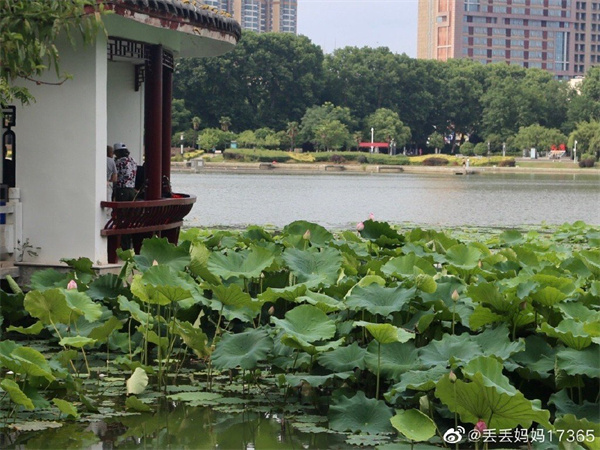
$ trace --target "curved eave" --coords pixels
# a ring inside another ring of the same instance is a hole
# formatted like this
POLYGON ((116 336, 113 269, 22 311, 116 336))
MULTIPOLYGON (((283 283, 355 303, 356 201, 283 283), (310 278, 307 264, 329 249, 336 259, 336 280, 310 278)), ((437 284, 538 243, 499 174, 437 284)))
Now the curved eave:
POLYGON ((177 56, 190 57, 217 56, 233 49, 241 36, 241 26, 231 18, 208 9, 203 9, 175 0, 98 0, 108 10, 114 12, 104 16, 109 35, 125 37, 146 42, 161 44, 175 52, 177 56))

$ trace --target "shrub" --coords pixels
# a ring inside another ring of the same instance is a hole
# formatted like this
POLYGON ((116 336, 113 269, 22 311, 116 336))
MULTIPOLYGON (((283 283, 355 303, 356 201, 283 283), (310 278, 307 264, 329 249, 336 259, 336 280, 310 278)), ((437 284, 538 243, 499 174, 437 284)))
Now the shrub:
POLYGON ((364 155, 359 155, 356 159, 357 162, 361 164, 363 164, 367 163, 367 157, 364 155))
POLYGON ((409 158, 402 155, 392 156, 387 155, 383 154, 371 154, 367 157, 367 161, 369 164, 390 165, 410 165, 410 161, 409 158))
POLYGON ((474 144, 470 142, 467 141, 460 146, 460 153, 464 156, 474 156, 474 144))
POLYGON ((330 158, 330 161, 333 163, 337 164, 341 164, 346 162, 346 160, 342 155, 338 154, 332 154, 330 158))
POLYGON ((498 164, 499 167, 514 167, 516 166, 516 162, 515 159, 512 158, 510 159, 501 160, 498 164))
POLYGON ((422 161, 422 165, 427 166, 439 166, 448 165, 449 162, 448 159, 436 157, 431 157, 427 158, 422 161))
POLYGON ((579 167, 584 168, 590 168, 595 166, 596 161, 594 157, 590 157, 592 158, 581 159, 579 162, 579 167))

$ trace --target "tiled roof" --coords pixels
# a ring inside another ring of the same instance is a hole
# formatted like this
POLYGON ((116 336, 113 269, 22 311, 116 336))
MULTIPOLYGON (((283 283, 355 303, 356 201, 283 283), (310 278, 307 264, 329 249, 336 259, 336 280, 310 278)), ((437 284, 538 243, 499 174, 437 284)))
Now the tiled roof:
POLYGON ((241 36, 241 28, 240 24, 226 14, 219 11, 207 5, 195 5, 188 1, 186 2, 178 0, 96 0, 100 3, 102 3, 108 6, 113 5, 116 7, 120 6, 133 11, 144 12, 151 15, 186 23, 195 27, 212 29, 232 34, 239 40, 241 36))

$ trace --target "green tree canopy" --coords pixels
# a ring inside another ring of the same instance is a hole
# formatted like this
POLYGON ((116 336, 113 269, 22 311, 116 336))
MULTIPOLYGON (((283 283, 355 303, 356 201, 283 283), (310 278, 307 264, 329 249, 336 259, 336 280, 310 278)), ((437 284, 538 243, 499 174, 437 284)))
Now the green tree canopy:
POLYGON ((380 108, 366 118, 365 123, 367 129, 374 128, 374 140, 377 142, 390 142, 392 139, 396 141, 397 146, 401 147, 408 143, 410 139, 411 133, 409 128, 403 124, 399 117, 398 113, 395 112, 386 108, 380 108))
POLYGON ((339 150, 350 142, 351 139, 350 134, 345 124, 344 124, 338 120, 332 120, 328 119, 321 122, 315 129, 315 138, 314 142, 320 149, 329 150, 339 150))
POLYGON ((298 136, 298 142, 311 142, 313 143, 320 142, 320 137, 317 132, 317 128, 326 122, 337 121, 345 125, 347 129, 352 129, 356 127, 356 122, 351 115, 349 108, 336 106, 330 102, 326 102, 321 106, 314 106, 308 109, 302 119, 298 136))
POLYGON ((552 129, 546 128, 538 124, 535 124, 527 127, 521 127, 514 140, 513 145, 521 149, 535 148, 539 151, 545 151, 550 150, 551 146, 558 146, 567 142, 567 137, 557 129, 552 129))

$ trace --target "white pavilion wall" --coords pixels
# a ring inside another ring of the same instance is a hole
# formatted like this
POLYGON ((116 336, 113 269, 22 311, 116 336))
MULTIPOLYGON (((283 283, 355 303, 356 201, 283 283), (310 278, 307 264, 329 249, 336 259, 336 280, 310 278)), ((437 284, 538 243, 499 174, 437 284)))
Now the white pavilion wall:
MULTIPOLYGON (((62 258, 88 257, 96 264, 105 264, 107 260, 106 240, 100 236, 100 230, 106 221, 106 216, 99 205, 106 195, 106 190, 107 98, 105 81, 107 76, 106 38, 101 35, 94 45, 85 49, 79 44, 75 53, 68 44, 60 44, 61 71, 71 74, 73 78, 58 86, 27 84, 37 101, 28 106, 18 107, 16 132, 17 138, 17 163, 16 182, 21 191, 23 214, 23 239, 40 248, 37 257, 25 257, 23 261, 47 265, 56 264, 62 258)), ((41 78, 49 82, 57 81, 54 73, 50 72, 41 78)))

